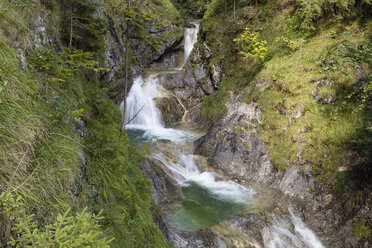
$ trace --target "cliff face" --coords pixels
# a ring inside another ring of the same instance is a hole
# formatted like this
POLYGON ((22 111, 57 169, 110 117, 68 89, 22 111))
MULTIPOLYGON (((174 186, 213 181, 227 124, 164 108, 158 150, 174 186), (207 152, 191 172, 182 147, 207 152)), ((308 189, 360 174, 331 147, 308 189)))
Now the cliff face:
MULTIPOLYGON (((153 62, 156 61, 165 54, 180 48, 183 37, 183 27, 180 19, 168 19, 155 20, 150 20, 145 26, 142 32, 147 34, 149 37, 141 38, 135 38, 138 31, 132 29, 131 26, 128 34, 129 40, 130 77, 130 81, 132 81, 134 75, 138 75, 153 62), (149 40, 153 39, 156 45, 147 43, 145 39, 149 40)), ((126 26, 121 26, 112 21, 118 17, 114 16, 111 16, 110 13, 104 12, 102 14, 107 21, 108 34, 105 38, 105 49, 104 62, 106 67, 110 69, 107 75, 103 75, 107 81, 114 85, 115 89, 112 93, 115 97, 123 91, 124 82, 125 80, 123 72, 124 72, 126 48, 126 26)), ((142 7, 142 11, 146 11, 146 7, 142 7)), ((162 11, 175 11, 171 10, 163 9, 162 11)), ((118 98, 122 100, 122 95, 118 98)), ((149 8, 152 6, 146 6, 149 8)))

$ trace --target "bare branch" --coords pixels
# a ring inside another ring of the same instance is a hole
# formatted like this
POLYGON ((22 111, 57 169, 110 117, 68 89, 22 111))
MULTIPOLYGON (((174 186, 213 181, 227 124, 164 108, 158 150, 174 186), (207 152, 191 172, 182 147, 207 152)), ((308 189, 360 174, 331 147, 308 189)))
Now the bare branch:
POLYGON ((145 103, 141 108, 128 122, 124 124, 124 126, 128 124, 134 119, 135 119, 145 106, 147 104, 145 103))

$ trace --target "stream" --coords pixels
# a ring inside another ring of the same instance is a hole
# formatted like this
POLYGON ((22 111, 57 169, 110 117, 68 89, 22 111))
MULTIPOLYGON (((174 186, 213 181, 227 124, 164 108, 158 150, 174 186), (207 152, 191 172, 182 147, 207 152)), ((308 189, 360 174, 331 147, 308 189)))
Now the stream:
MULTIPOLYGON (((135 78, 127 99, 126 114, 127 112, 126 122, 137 115, 126 127, 129 136, 133 144, 151 143, 150 148, 151 154, 147 157, 163 169, 172 180, 176 182, 182 193, 182 200, 174 203, 172 209, 163 213, 168 223, 179 230, 193 231, 208 228, 218 237, 218 247, 231 247, 300 248, 320 248, 324 247, 315 234, 306 225, 300 217, 295 203, 276 192, 256 184, 246 185, 241 185, 218 173, 207 163, 205 158, 193 154, 193 142, 202 135, 195 128, 191 128, 187 120, 187 110, 178 97, 177 100, 184 110, 182 122, 173 127, 166 127, 162 121, 161 112, 156 105, 154 98, 176 96, 162 87, 159 78, 166 74, 179 72, 183 66, 153 71, 149 71, 135 78)), ((186 28, 185 33, 184 58, 182 62, 186 63, 197 40, 199 25, 194 28, 186 28)), ((123 112, 124 102, 119 106, 123 112)))

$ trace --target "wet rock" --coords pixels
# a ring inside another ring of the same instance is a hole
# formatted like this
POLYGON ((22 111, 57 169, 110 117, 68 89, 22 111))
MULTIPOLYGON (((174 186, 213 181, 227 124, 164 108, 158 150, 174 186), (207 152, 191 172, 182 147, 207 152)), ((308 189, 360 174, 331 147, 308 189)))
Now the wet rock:
POLYGON ((174 123, 182 121, 183 113, 184 115, 184 110, 180 104, 179 103, 176 97, 172 96, 171 97, 155 98, 154 99, 155 102, 162 114, 162 119, 166 125, 170 125, 174 123))
POLYGON ((151 64, 151 68, 157 69, 162 68, 179 68, 183 66, 183 50, 180 49, 180 50, 169 52, 166 53, 162 56, 156 61, 151 64))
POLYGON ((160 139, 158 140, 157 141, 164 144, 169 144, 172 142, 170 140, 166 139, 160 139))

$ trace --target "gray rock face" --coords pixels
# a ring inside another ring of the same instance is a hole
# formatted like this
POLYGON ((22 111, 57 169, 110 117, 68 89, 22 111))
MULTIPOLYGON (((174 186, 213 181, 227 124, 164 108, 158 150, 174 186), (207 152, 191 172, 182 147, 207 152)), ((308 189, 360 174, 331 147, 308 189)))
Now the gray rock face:
POLYGON ((286 171, 277 171, 269 158, 269 153, 261 139, 259 134, 260 124, 262 124, 260 117, 261 110, 256 103, 252 102, 251 104, 241 103, 238 99, 231 103, 227 103, 228 114, 219 122, 204 136, 195 142, 195 152, 201 155, 209 157, 208 162, 214 167, 230 177, 242 182, 252 181, 262 183, 278 189, 289 195, 298 197, 303 199, 311 197, 308 189, 314 186, 314 179, 309 171, 302 170, 300 165, 294 166, 290 169, 286 171))
MULTIPOLYGON (((133 75, 139 74, 152 63, 159 60, 159 65, 168 66, 166 65, 173 66, 179 62, 171 56, 167 56, 167 53, 180 49, 183 36, 182 28, 178 25, 170 24, 164 27, 158 24, 159 28, 149 24, 146 28, 147 33, 154 37, 157 37, 166 33, 175 33, 160 44, 160 48, 155 51, 142 40, 134 39, 130 39, 130 52, 136 56, 137 64, 131 66, 130 70, 133 75)), ((125 43, 125 35, 121 30, 116 30, 112 17, 106 13, 102 13, 108 21, 107 24, 108 34, 105 38, 105 66, 111 70, 101 77, 106 77, 106 80, 114 85, 114 90, 110 93, 112 98, 119 98, 119 102, 123 98, 120 94, 124 85, 124 75, 123 66, 125 63, 126 44, 125 43)), ((129 37, 134 37, 134 34, 129 34, 129 37)))
POLYGON ((189 59, 183 69, 178 73, 164 75, 160 80, 163 87, 177 95, 183 102, 189 112, 188 119, 192 122, 200 124, 200 126, 204 126, 206 122, 201 116, 200 105, 202 97, 212 94, 218 87, 219 82, 221 81, 223 76, 221 67, 213 64, 210 68, 205 66, 209 63, 211 56, 210 50, 205 43, 202 45, 196 45, 193 50, 189 59))
MULTIPOLYGON (((306 166, 306 160, 286 170, 278 171, 269 158, 269 153, 261 139, 259 133, 261 121, 260 117, 261 109, 255 102, 248 104, 244 103, 238 98, 234 101, 226 104, 229 112, 224 118, 213 126, 206 135, 195 141, 195 153, 208 157, 209 164, 224 174, 240 182, 257 182, 281 191, 286 195, 302 201, 304 219, 311 229, 321 235, 321 239, 326 247, 369 247, 371 241, 359 239, 353 235, 353 223, 362 220, 368 223, 372 221, 371 205, 372 195, 363 194, 357 199, 352 200, 341 194, 337 194, 331 189, 322 187, 310 170, 310 166, 306 166)), ((294 119, 301 115, 302 107, 300 106, 297 113, 293 113, 292 118, 294 119)), ((248 222, 245 218, 244 222, 248 222)))

